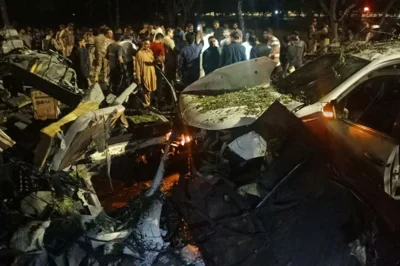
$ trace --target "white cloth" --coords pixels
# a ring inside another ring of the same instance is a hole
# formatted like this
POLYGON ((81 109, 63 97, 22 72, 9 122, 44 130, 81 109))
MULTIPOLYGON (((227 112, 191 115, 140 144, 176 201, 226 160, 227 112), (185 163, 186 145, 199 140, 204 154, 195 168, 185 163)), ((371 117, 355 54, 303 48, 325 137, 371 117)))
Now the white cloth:
POLYGON ((160 33, 164 35, 165 35, 164 32, 160 26, 159 28, 155 29, 153 34, 154 34, 153 42, 154 40, 155 42, 155 38, 158 33, 160 33))
POLYGON ((230 44, 230 39, 228 38, 221 40, 220 45, 221 49, 222 48, 226 45, 230 44))
POLYGON ((124 51, 126 56, 127 62, 132 62, 135 52, 137 49, 136 45, 134 44, 129 40, 125 40, 121 42, 120 43, 120 44, 124 51))
POLYGON ((277 66, 279 66, 281 65, 280 60, 280 43, 279 39, 274 36, 272 36, 272 38, 267 41, 267 44, 274 56, 274 59, 273 59, 277 64, 277 66))
MULTIPOLYGON (((208 49, 210 47, 209 42, 209 37, 213 36, 214 34, 215 33, 212 33, 208 34, 204 36, 203 37, 204 47, 203 45, 202 53, 208 49)), ((219 47, 219 43, 217 39, 216 42, 216 46, 219 47)))
POLYGON ((245 42, 241 44, 245 47, 246 51, 246 59, 249 60, 250 60, 250 55, 252 47, 249 43, 250 42, 245 42))

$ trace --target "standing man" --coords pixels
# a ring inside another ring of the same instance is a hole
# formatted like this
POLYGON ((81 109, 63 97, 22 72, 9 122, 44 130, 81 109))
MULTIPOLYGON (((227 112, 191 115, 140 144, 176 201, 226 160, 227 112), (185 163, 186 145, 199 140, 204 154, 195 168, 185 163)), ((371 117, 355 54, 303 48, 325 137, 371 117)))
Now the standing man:
POLYGON ((186 27, 186 30, 184 34, 184 40, 186 40, 186 35, 189 33, 194 33, 194 25, 192 23, 188 23, 186 27))
POLYGON ((106 57, 106 52, 108 45, 112 43, 113 33, 111 29, 107 28, 103 28, 98 36, 95 37, 95 72, 95 82, 99 82, 99 77, 101 76, 103 82, 108 83, 109 69, 108 61, 106 57))
POLYGON ((166 33, 166 35, 163 40, 165 48, 165 69, 166 77, 170 80, 168 81, 173 81, 176 79, 177 59, 177 55, 175 51, 174 30, 171 28, 167 28, 166 33))
POLYGON ((127 70, 124 58, 125 58, 124 50, 120 44, 121 37, 122 37, 120 33, 116 33, 114 36, 114 42, 109 45, 106 50, 106 58, 108 59, 110 70, 110 90, 115 93, 120 94, 124 88, 125 83, 126 79, 125 78, 125 74, 127 70))
POLYGON ((63 56, 65 57, 69 57, 71 54, 72 50, 74 46, 75 41, 74 30, 74 25, 71 23, 69 23, 65 29, 61 31, 60 35, 61 43, 62 41, 63 52, 63 56))
POLYGON ((95 50, 95 38, 93 34, 93 30, 92 29, 88 29, 84 36, 86 43, 86 47, 88 51, 89 55, 90 64, 91 68, 91 72, 94 72, 94 66, 95 50))
POLYGON ((42 41, 42 50, 44 51, 48 51, 50 50, 55 51, 56 49, 56 42, 54 38, 53 39, 54 35, 53 31, 50 30, 47 34, 45 38, 42 41))
POLYGON ((285 75, 289 69, 293 67, 295 69, 297 69, 303 66, 304 57, 306 50, 306 45, 304 41, 300 40, 298 36, 294 35, 290 37, 290 44, 288 47, 288 66, 284 71, 285 75))
POLYGON ((187 86, 196 81, 200 78, 200 56, 204 45, 203 38, 203 33, 201 29, 197 34, 197 36, 193 33, 187 33, 187 40, 188 46, 184 47, 181 52, 179 60, 179 64, 182 76, 183 83, 187 86))
POLYGON ((154 24, 155 25, 155 29, 152 34, 153 34, 153 41, 155 41, 156 37, 157 34, 161 34, 164 35, 164 31, 161 26, 161 22, 160 24, 157 20, 154 24))
POLYGON ((238 23, 234 23, 233 26, 233 32, 238 32, 238 33, 240 37, 240 41, 242 44, 243 40, 243 31, 240 29, 239 28, 238 23))
POLYGON ((270 53, 269 57, 278 64, 276 66, 278 72, 281 72, 282 70, 280 59, 280 40, 273 35, 273 30, 270 28, 268 28, 268 29, 264 31, 264 39, 265 39, 269 49, 270 49, 270 53))
POLYGON ((223 33, 224 37, 224 39, 220 41, 220 45, 221 49, 225 46, 231 43, 231 33, 229 29, 224 29, 223 33))
POLYGON ((319 36, 320 43, 320 47, 319 50, 323 52, 321 53, 326 53, 328 52, 328 48, 330 44, 329 33, 329 29, 328 24, 324 23, 322 29, 316 32, 315 34, 318 36, 319 36))
POLYGON ((316 51, 317 44, 316 39, 316 35, 315 35, 317 31, 317 19, 314 18, 311 25, 310 24, 308 35, 308 52, 311 53, 315 53, 316 51))
POLYGON ((76 41, 76 45, 77 45, 73 51, 71 56, 73 67, 77 75, 77 79, 78 87, 81 89, 88 89, 91 84, 90 77, 90 63, 89 54, 86 48, 86 42, 85 38, 77 36, 76 41))
POLYGON ((258 38, 254 35, 253 35, 249 37, 249 42, 252 47, 250 54, 250 59, 253 59, 261 57, 269 57, 270 53, 270 49, 269 49, 267 44, 259 42, 258 38))
POLYGON ((217 41, 215 37, 214 36, 210 36, 208 40, 209 42, 209 48, 203 52, 203 68, 205 72, 205 76, 206 75, 212 72, 217 69, 218 69, 220 62, 221 54, 221 50, 217 45, 217 41))
POLYGON ((248 30, 248 31, 245 36, 246 36, 244 42, 241 44, 245 47, 246 51, 246 58, 247 60, 251 59, 251 56, 250 56, 252 48, 253 48, 250 42, 250 38, 251 36, 255 36, 255 32, 252 30, 248 30))
POLYGON ((31 35, 26 32, 25 29, 21 29, 20 32, 20 37, 24 44, 24 45, 30 49, 32 48, 32 39, 33 39, 31 35))
POLYGON ((202 27, 203 33, 207 34, 207 32, 208 34, 210 30, 211 32, 211 29, 207 28, 207 25, 205 21, 203 19, 200 23, 201 27, 202 27))
POLYGON ((143 27, 139 32, 139 34, 144 34, 145 36, 149 36, 148 35, 152 33, 150 32, 149 34, 149 23, 145 22, 144 24, 143 22, 143 27))
POLYGON ((56 49, 58 53, 62 54, 63 47, 61 38, 60 37, 61 32, 65 29, 65 25, 64 24, 60 24, 62 25, 59 25, 59 29, 56 33, 55 39, 56 43, 56 49))
POLYGON ((213 29, 215 38, 217 39, 219 43, 225 38, 224 35, 224 29, 220 27, 220 24, 218 20, 215 20, 213 24, 214 28, 213 29))
POLYGON ((143 85, 145 92, 144 98, 146 107, 151 104, 151 93, 156 90, 156 77, 154 65, 154 57, 153 53, 150 49, 150 41, 151 40, 147 39, 143 41, 142 47, 137 53, 135 63, 135 68, 138 84, 143 85))
POLYGON ((156 68, 157 89, 157 99, 156 97, 157 106, 158 108, 158 102, 159 104, 162 100, 163 96, 163 79, 160 70, 162 71, 164 69, 165 55, 165 47, 163 41, 164 37, 162 33, 157 33, 156 37, 155 35, 155 40, 150 44, 150 48, 153 53, 156 63, 155 65, 159 68, 157 70, 156 68))
POLYGON ((124 51, 126 68, 127 72, 126 73, 127 86, 128 85, 132 84, 134 75, 134 58, 137 52, 137 48, 135 44, 132 42, 129 34, 124 34, 122 38, 123 38, 123 40, 120 44, 124 51))
MULTIPOLYGON (((34 29, 34 34, 32 40, 32 48, 30 49, 37 50, 43 49, 42 48, 42 41, 43 39, 41 34, 39 30, 38 29, 34 29)), ((71 50, 72 52, 72 49, 71 50)))
POLYGON ((245 47, 240 44, 240 36, 238 32, 235 32, 231 33, 231 43, 227 45, 222 48, 221 59, 220 66, 222 67, 230 65, 239 62, 246 61, 246 52, 245 47))

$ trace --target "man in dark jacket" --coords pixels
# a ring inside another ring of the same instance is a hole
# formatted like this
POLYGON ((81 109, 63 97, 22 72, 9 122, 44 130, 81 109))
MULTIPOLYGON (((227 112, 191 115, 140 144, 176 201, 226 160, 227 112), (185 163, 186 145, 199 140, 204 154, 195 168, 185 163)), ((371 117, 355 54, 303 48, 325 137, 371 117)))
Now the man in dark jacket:
POLYGON ((81 89, 88 89, 91 84, 90 77, 90 62, 88 50, 86 48, 86 42, 83 36, 78 36, 76 39, 76 45, 74 50, 72 54, 72 58, 73 68, 75 71, 77 75, 77 79, 78 87, 81 89))
POLYGON ((227 45, 224 46, 222 50, 220 66, 222 67, 230 65, 238 62, 245 61, 246 61, 246 50, 244 46, 240 44, 240 36, 238 32, 232 32, 231 35, 231 43, 227 45))
POLYGON ((288 65, 286 71, 291 67, 293 67, 297 69, 304 65, 303 64, 305 52, 307 51, 306 43, 298 38, 296 35, 294 35, 290 37, 290 44, 288 47, 288 65))
POLYGON ((218 20, 215 20, 213 24, 214 27, 213 30, 215 38, 220 42, 225 38, 224 35, 224 29, 220 27, 220 24, 218 20))
POLYGON ((210 35, 209 39, 209 43, 210 47, 204 51, 203 56, 203 68, 204 70, 206 75, 212 72, 218 68, 219 66, 221 53, 221 49, 217 46, 217 41, 215 37, 210 35))
POLYGON ((252 47, 250 54, 250 59, 253 59, 261 57, 268 57, 271 51, 267 44, 263 43, 260 43, 258 39, 255 35, 250 35, 249 38, 248 42, 252 47))
POLYGON ((186 36, 186 40, 189 46, 184 47, 180 53, 179 62, 179 69, 181 70, 182 78, 183 83, 187 86, 196 81, 200 78, 200 58, 202 50, 204 46, 204 42, 202 41, 203 35, 202 29, 197 34, 197 38, 194 33, 188 33, 186 36))
POLYGON ((56 43, 54 38, 54 34, 50 29, 47 34, 45 38, 45 39, 42 40, 42 50, 45 51, 50 51, 48 50, 56 51, 56 43))
POLYGON ((120 42, 122 35, 116 33, 114 36, 115 42, 109 45, 106 50, 106 57, 108 60, 110 68, 110 89, 115 93, 120 93, 122 89, 126 89, 125 88, 127 80, 126 75, 127 70, 126 61, 126 56, 123 48, 120 44, 120 42))

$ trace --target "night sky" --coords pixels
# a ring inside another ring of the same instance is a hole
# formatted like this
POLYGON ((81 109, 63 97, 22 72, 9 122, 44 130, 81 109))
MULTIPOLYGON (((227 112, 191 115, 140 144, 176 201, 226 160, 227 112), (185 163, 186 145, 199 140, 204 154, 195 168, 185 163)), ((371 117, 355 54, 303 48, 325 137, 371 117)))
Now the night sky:
MULTIPOLYGON (((116 0, 6 0, 10 21, 16 22, 22 26, 32 25, 33 26, 48 26, 57 25, 61 23, 67 23, 71 21, 83 26, 97 26, 102 22, 109 23, 110 19, 110 14, 115 19, 115 5, 116 0)), ((169 0, 119 0, 121 21, 122 24, 129 24, 146 20, 153 20, 156 12, 165 14, 165 7, 169 0)), ((309 7, 315 8, 317 0, 244 0, 244 6, 246 10, 259 11, 276 8, 273 6, 279 6, 285 3, 286 5, 291 4, 292 8, 300 8, 306 4, 309 7)), ((236 12, 237 0, 203 0, 202 11, 236 12)), ((202 0, 195 0, 197 4, 202 0)))
MULTIPOLYGON (((105 23, 110 25, 110 20, 115 22, 115 4, 116 0, 6 0, 10 21, 15 22, 20 26, 49 27, 53 27, 61 23, 65 24, 69 22, 73 22, 80 26, 88 26, 92 27, 97 26, 101 23, 105 23)), ((139 23, 145 21, 152 21, 156 18, 155 13, 166 13, 165 3, 174 0, 119 0, 120 6, 120 20, 122 25, 139 23)), ((269 10, 282 9, 296 11, 321 11, 317 0, 243 0, 245 11, 252 11, 256 12, 269 10)), ((198 0, 194 0, 198 3, 203 1, 202 10, 204 12, 212 11, 223 12, 236 12, 237 0, 198 0)), ((376 10, 378 6, 384 8, 388 0, 376 0, 376 5, 367 0, 357 1, 358 9, 367 4, 376 10)), ((398 10, 398 7, 393 7, 394 11, 398 10)), ((354 0, 346 0, 351 2, 354 0)))

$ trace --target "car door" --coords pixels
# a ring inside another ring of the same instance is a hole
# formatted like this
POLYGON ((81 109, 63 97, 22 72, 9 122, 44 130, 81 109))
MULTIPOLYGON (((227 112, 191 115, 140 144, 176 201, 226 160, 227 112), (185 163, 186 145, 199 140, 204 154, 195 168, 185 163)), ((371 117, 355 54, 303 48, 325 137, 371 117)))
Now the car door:
MULTIPOLYGON (((356 159, 362 162, 365 167, 363 177, 366 184, 386 193, 394 199, 400 199, 398 192, 399 148, 399 142, 391 136, 400 111, 400 76, 385 73, 381 75, 373 75, 368 79, 360 84, 347 95, 339 100, 336 105, 337 119, 328 120, 324 120, 325 125, 334 143, 340 142, 350 149, 352 155, 356 158, 350 158, 347 162, 352 162, 356 159)), ((333 145, 331 149, 334 154, 340 154, 343 152, 333 145)))

